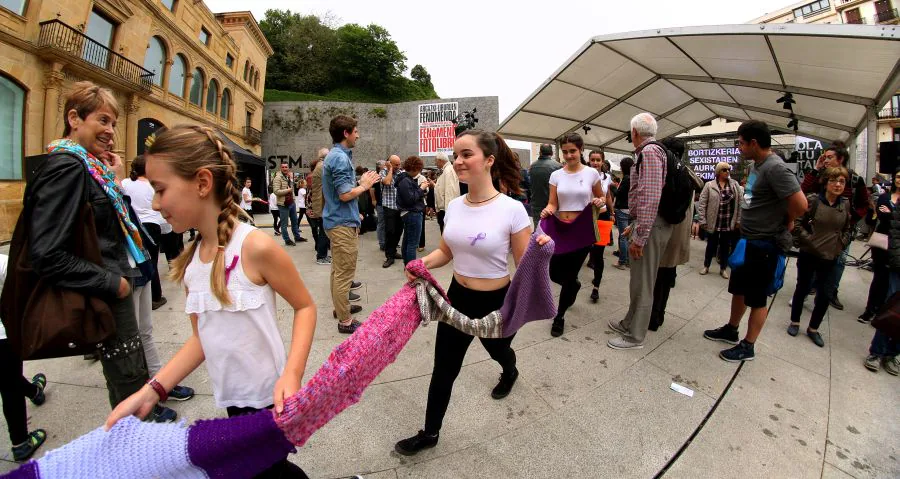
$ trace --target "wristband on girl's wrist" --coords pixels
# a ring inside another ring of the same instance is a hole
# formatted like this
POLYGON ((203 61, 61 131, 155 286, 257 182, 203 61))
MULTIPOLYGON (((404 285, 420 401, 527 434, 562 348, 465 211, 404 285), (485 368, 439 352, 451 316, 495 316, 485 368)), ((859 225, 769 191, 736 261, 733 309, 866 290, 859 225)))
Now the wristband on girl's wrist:
POLYGON ((152 389, 156 392, 159 397, 159 401, 164 402, 167 400, 168 394, 165 388, 164 388, 155 377, 147 381, 147 384, 151 386, 152 389))

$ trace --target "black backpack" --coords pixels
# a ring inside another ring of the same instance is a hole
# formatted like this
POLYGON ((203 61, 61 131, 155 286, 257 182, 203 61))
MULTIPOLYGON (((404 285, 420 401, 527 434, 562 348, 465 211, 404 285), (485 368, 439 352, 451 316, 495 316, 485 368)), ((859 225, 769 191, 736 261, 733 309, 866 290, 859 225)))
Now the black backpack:
POLYGON ((686 166, 667 148, 659 142, 653 141, 645 144, 640 152, 635 163, 635 167, 638 174, 643 158, 642 154, 643 148, 651 144, 656 145, 665 152, 667 160, 666 176, 660 199, 658 210, 659 215, 669 224, 680 224, 685 218, 688 210, 692 205, 694 197, 694 192, 697 187, 693 172, 686 166))

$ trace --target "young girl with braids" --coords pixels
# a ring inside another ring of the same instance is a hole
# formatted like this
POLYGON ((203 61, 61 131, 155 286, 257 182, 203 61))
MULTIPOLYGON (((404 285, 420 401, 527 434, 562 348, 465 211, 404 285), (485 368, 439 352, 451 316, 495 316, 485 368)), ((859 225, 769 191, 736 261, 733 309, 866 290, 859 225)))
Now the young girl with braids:
MULTIPOLYGON (((187 295, 186 310, 190 317, 193 334, 172 359, 141 389, 120 404, 108 417, 105 427, 110 428, 121 418, 131 414, 144 417, 159 400, 165 400, 166 393, 205 361, 212 382, 216 405, 227 410, 229 417, 272 407, 281 414, 285 398, 299 391, 316 323, 316 308, 289 256, 270 236, 239 220, 245 214, 239 207, 240 191, 237 187, 236 168, 231 152, 209 128, 196 126, 179 126, 159 134, 146 153, 146 174, 155 191, 153 205, 178 233, 195 227, 198 238, 172 263, 170 277, 184 284, 187 295), (294 309, 290 351, 287 356, 276 324, 275 297, 277 291, 294 309)), ((306 477, 286 459, 259 477, 306 477)))

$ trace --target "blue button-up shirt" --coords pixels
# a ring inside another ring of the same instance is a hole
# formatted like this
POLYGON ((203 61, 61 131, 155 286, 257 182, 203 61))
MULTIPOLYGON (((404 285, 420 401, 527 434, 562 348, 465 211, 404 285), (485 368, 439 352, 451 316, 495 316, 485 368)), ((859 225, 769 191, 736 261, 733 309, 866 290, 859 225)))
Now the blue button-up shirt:
POLYGON ((324 159, 324 168, 322 178, 322 190, 324 198, 323 221, 326 230, 341 226, 359 228, 361 224, 359 216, 358 203, 356 198, 346 202, 340 200, 340 195, 350 192, 356 185, 356 181, 352 158, 352 151, 337 142, 324 159))

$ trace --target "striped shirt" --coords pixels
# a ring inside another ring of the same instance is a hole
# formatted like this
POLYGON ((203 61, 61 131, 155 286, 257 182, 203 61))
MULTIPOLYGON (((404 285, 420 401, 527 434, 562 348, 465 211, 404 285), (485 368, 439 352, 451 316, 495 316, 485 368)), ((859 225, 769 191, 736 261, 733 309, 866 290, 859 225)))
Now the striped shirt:
POLYGON ((630 215, 634 221, 634 228, 629 241, 638 246, 644 246, 648 239, 653 225, 658 214, 658 208, 662 190, 665 181, 667 159, 666 154, 660 146, 654 145, 644 146, 648 141, 656 141, 651 137, 643 142, 635 151, 636 155, 642 156, 642 160, 636 165, 638 173, 631 175, 632 183, 629 192, 628 202, 630 215))

